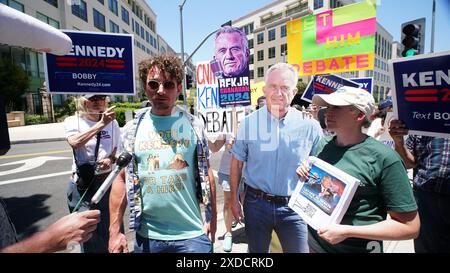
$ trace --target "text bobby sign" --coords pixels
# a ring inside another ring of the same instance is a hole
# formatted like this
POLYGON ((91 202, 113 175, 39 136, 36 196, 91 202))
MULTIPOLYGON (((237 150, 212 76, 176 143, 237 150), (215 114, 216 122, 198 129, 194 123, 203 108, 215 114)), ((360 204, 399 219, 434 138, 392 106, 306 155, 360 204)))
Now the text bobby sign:
POLYGON ((50 93, 77 94, 83 94, 90 93, 110 95, 135 95, 134 71, 133 38, 131 34, 109 34, 93 32, 62 31, 72 39, 73 46, 69 54, 62 56, 58 56, 51 54, 46 54, 44 59, 45 65, 47 88, 50 93))
POLYGON ((393 101, 394 111, 394 115, 404 122, 409 129, 409 133, 413 134, 440 137, 450 137, 450 51, 445 52, 416 56, 408 58, 402 58, 389 61, 391 76, 394 80, 393 101))
POLYGON ((289 51, 288 58, 288 62, 296 67, 300 75, 304 76, 308 75, 373 69, 374 65, 374 52, 376 25, 376 9, 375 4, 367 1, 364 1, 359 3, 353 4, 319 13, 315 15, 311 15, 287 22, 287 40, 289 51))

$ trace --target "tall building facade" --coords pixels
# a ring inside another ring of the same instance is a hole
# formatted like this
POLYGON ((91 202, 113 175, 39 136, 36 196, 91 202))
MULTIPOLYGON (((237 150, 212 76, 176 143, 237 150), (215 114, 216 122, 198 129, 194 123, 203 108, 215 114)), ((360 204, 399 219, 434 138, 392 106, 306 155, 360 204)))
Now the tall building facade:
MULTIPOLYGON (((287 56, 289 51, 286 36, 286 22, 312 14, 354 3, 354 0, 278 0, 237 19, 232 21, 232 25, 239 27, 246 33, 249 42, 250 54, 250 78, 256 82, 263 81, 269 67, 275 63, 287 61, 287 56)), ((390 81, 388 71, 387 60, 392 59, 392 48, 393 36, 377 22, 376 42, 375 47, 375 65, 374 70, 358 71, 342 73, 337 73, 347 78, 366 77, 374 77, 373 95, 377 101, 384 98, 389 88, 390 81)), ((305 81, 309 81, 311 77, 300 77, 305 81)))
MULTIPOLYGON (((157 35, 156 14, 144 0, 0 0, 0 2, 27 14, 59 29, 116 33, 128 33, 134 35, 134 53, 136 65, 145 58, 160 52, 159 43, 162 39, 157 35)), ((25 49, 0 45, 0 57, 10 57, 17 64, 26 70, 30 78, 29 93, 36 93, 45 81, 44 67, 42 54, 25 49)), ((64 95, 53 95, 53 102, 55 106, 59 105, 68 97, 64 95)), ((113 96, 112 101, 134 100, 133 96, 113 96)), ((143 91, 142 86, 136 73, 136 85, 138 94, 143 91)), ((164 48, 170 51, 170 47, 165 43, 164 48)))

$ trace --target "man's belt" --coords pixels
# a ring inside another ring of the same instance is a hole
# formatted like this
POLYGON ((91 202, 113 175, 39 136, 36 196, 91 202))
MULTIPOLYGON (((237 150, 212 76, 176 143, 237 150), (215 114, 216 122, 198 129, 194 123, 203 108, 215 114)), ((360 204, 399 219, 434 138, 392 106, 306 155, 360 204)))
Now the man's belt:
POLYGON ((287 205, 289 201, 290 197, 288 196, 279 196, 271 194, 269 194, 258 189, 253 188, 248 185, 246 185, 246 190, 254 194, 255 194, 256 197, 259 198, 263 199, 269 202, 278 204, 287 205))

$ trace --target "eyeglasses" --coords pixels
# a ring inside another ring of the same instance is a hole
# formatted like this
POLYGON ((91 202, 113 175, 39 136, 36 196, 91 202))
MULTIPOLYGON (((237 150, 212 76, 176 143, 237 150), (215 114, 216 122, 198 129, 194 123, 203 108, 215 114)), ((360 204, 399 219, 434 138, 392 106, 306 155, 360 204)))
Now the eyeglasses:
POLYGON ((165 89, 170 90, 175 88, 175 83, 172 81, 167 80, 167 81, 162 82, 162 83, 156 80, 151 80, 147 82, 148 86, 151 90, 158 90, 161 84, 163 85, 163 89, 165 89))

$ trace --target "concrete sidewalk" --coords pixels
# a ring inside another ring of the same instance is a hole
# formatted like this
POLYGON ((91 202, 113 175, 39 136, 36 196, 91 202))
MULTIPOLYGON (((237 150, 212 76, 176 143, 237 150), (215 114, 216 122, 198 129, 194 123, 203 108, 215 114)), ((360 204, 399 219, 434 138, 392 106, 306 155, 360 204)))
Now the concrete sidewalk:
POLYGON ((33 125, 14 127, 8 129, 10 141, 12 145, 15 144, 36 143, 66 140, 65 133, 64 123, 51 123, 45 124, 33 125))

